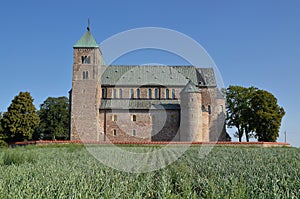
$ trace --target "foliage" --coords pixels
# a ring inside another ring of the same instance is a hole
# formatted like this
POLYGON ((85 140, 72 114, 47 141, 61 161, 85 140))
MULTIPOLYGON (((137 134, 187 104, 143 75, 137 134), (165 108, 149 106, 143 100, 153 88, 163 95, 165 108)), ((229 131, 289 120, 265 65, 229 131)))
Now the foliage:
POLYGON ((27 140, 31 139, 33 133, 35 129, 38 125, 40 120, 36 112, 36 108, 33 104, 33 99, 29 92, 20 92, 18 96, 15 96, 12 102, 8 108, 8 111, 4 113, 2 121, 2 125, 5 136, 8 141, 20 141, 27 140))
POLYGON ((236 127, 238 131, 236 135, 239 139, 240 143, 244 134, 245 134, 247 142, 249 142, 250 134, 250 133, 254 131, 254 126, 252 121, 253 121, 254 114, 252 110, 251 100, 253 96, 253 95, 257 90, 257 88, 253 87, 247 88, 239 86, 230 86, 227 90, 226 97, 227 119, 227 123, 228 127, 236 127))
POLYGON ((236 135, 239 139, 240 142, 245 133, 247 143, 250 137, 255 136, 259 141, 274 142, 279 135, 279 130, 281 123, 282 118, 285 114, 284 109, 277 104, 277 99, 269 92, 252 87, 247 88, 239 86, 230 86, 227 90, 226 97, 227 119, 227 123, 228 127, 236 127, 238 131, 236 135))
POLYGON ((48 97, 40 106, 40 110, 38 112, 41 121, 39 126, 38 129, 39 137, 45 139, 68 139, 69 133, 69 101, 67 97, 60 97, 56 98, 52 97, 48 97))
POLYGON ((2 125, 2 121, 3 115, 2 117, 2 112, 0 112, 0 141, 4 138, 2 125))
POLYGON ((283 108, 277 105, 277 99, 270 93, 266 91, 260 90, 259 90, 253 95, 255 96, 251 99, 251 103, 253 107, 253 109, 255 113, 254 124, 258 124, 255 126, 256 130, 256 135, 255 135, 258 139, 258 141, 268 141, 275 142, 278 136, 282 118, 285 114, 285 112, 283 108))
MULTIPOLYGON (((238 147, 215 147, 205 158, 198 158, 201 148, 197 146, 191 147, 175 162, 163 169, 148 173, 137 174, 127 173, 106 167, 94 158, 82 147, 75 150, 69 150, 70 145, 56 148, 50 147, 22 147, 0 151, 0 174, 1 178, 0 185, 0 195, 4 198, 118 198, 225 198, 299 198, 300 176, 300 148, 272 148, 238 147), (19 164, 3 164, 3 158, 6 153, 16 151, 27 156, 31 154, 37 160, 33 162, 24 161, 19 164)), ((144 150, 144 148, 137 147, 131 151, 144 150)), ((153 147, 149 147, 150 152, 153 147)), ((173 154, 165 154, 168 156, 173 154)))

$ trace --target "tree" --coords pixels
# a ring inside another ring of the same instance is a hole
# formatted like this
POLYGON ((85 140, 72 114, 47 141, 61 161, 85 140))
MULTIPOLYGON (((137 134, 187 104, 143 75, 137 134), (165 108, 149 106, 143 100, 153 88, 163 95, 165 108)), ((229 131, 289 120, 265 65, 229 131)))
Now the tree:
POLYGON ((247 143, 248 142, 252 132, 254 131, 253 120, 253 113, 251 104, 250 104, 253 93, 258 89, 254 87, 247 88, 239 86, 229 86, 229 88, 227 88, 226 95, 227 123, 228 127, 236 127, 238 131, 237 132, 235 136, 239 138, 240 143, 242 140, 243 135, 245 134, 246 138, 247 143))
POLYGON ((266 91, 262 90, 259 90, 254 93, 253 99, 252 97, 251 102, 255 115, 254 121, 255 127, 256 135, 255 135, 259 142, 260 141, 275 142, 277 139, 279 135, 279 131, 281 124, 282 119, 285 114, 285 113, 284 109, 277 104, 277 99, 270 93, 266 91))
POLYGON ((7 112, 4 113, 2 120, 2 125, 5 136, 8 141, 19 141, 30 140, 35 129, 38 125, 40 120, 37 114, 35 106, 33 104, 33 99, 29 92, 20 92, 18 96, 15 96, 12 102, 8 108, 7 112))
POLYGON ((236 127, 238 131, 237 131, 236 135, 239 139, 240 142, 245 133, 247 143, 249 140, 249 138, 254 136, 260 141, 264 141, 275 142, 279 134, 279 130, 281 123, 282 118, 285 114, 284 109, 277 104, 277 99, 269 92, 252 87, 247 88, 239 86, 230 86, 227 90, 226 95, 227 123, 228 127, 236 127))
POLYGON ((2 121, 3 115, 2 117, 2 112, 0 112, 0 140, 2 140, 4 138, 2 125, 2 121))
POLYGON ((45 139, 68 139, 69 135, 69 101, 67 97, 60 97, 56 98, 52 97, 48 97, 40 106, 40 110, 38 112, 41 121, 39 126, 38 128, 38 132, 40 136, 40 138, 45 139))

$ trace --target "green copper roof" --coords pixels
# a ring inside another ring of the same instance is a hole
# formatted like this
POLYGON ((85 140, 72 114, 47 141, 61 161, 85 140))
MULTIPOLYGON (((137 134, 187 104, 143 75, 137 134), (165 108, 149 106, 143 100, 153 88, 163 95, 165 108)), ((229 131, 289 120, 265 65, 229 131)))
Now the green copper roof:
POLYGON ((195 84, 191 81, 190 80, 184 88, 183 88, 181 92, 184 93, 197 93, 201 92, 199 90, 199 88, 197 88, 195 84))
POLYGON ((93 48, 97 48, 99 47, 91 32, 88 30, 77 42, 73 47, 76 48, 84 47, 93 48))

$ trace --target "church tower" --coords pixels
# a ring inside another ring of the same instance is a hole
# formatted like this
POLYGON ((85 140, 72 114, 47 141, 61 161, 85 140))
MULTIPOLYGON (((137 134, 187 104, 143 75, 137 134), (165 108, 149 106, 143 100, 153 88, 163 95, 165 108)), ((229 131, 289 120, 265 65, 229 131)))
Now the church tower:
POLYGON ((93 141, 100 140, 102 135, 101 130, 99 123, 99 110, 101 99, 101 66, 102 54, 99 47, 92 34, 90 30, 90 26, 88 25, 87 31, 77 42, 73 47, 74 51, 74 55, 73 72, 71 96, 70 98, 71 104, 71 123, 70 136, 71 140, 93 141))

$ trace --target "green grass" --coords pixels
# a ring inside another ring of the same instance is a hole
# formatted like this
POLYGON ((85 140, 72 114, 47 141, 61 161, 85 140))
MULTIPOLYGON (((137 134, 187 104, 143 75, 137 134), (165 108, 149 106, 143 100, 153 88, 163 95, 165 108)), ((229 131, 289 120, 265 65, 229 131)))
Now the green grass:
MULTIPOLYGON (((149 173, 133 174, 120 171, 104 166, 92 157, 82 145, 62 145, 56 146, 51 145, 47 146, 40 146, 19 147, 12 149, 0 149, 0 198, 300 198, 300 148, 272 148, 242 147, 216 147, 204 158, 199 158, 199 147, 195 146, 190 147, 187 152, 176 161, 163 169, 149 173)), ((126 146, 126 150, 145 150, 144 147, 126 146)))

